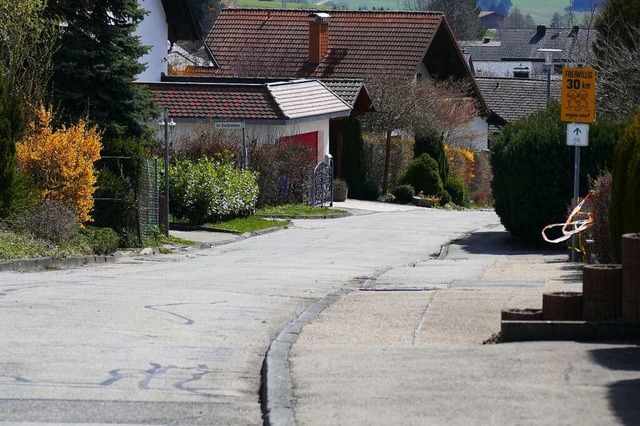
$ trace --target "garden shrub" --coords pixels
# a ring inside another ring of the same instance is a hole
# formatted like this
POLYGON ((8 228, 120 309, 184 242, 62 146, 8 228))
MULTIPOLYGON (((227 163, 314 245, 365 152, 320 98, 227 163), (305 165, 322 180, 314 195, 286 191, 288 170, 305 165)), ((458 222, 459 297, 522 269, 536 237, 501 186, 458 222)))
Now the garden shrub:
POLYGON ((93 163, 100 158, 101 136, 96 127, 91 127, 82 119, 74 126, 52 129, 52 110, 41 107, 37 112, 37 121, 30 123, 30 132, 16 147, 16 159, 21 170, 30 176, 41 193, 41 198, 58 200, 73 208, 78 223, 83 223, 91 219, 90 215, 94 202, 93 197, 96 180, 93 163))
POLYGON ((187 220, 190 224, 200 224, 208 222, 213 222, 251 215, 255 210, 259 190, 256 181, 256 174, 247 170, 238 169, 228 162, 213 161, 203 158, 194 163, 187 160, 179 161, 169 167, 170 195, 170 211, 175 218, 187 220))
POLYGON ((406 172, 400 179, 400 184, 408 184, 412 186, 417 193, 421 192, 425 195, 440 195, 444 190, 442 181, 439 174, 437 161, 427 154, 423 154, 410 162, 406 172))
POLYGON ((15 197, 14 190, 15 179, 17 171, 17 164, 15 156, 16 148, 16 142, 22 129, 22 109, 19 96, 15 94, 9 95, 7 92, 2 73, 0 71, 0 217, 7 217, 13 210, 13 202, 15 197))
POLYGON ((614 163, 612 173, 612 194, 610 219, 611 223, 614 256, 617 260, 621 260, 621 238, 624 233, 640 232, 640 109, 625 129, 615 150, 614 163))
MULTIPOLYGON (((491 162, 494 176, 492 186, 496 212, 507 230, 515 237, 530 242, 542 242, 541 230, 546 225, 565 221, 570 207, 573 190, 573 147, 566 146, 566 125, 560 121, 559 104, 552 102, 549 107, 521 120, 506 126, 491 146, 491 162)), ((589 176, 596 176, 610 166, 615 142, 622 128, 619 123, 600 120, 590 126, 590 138, 589 147, 581 151, 585 154, 581 163, 580 194, 584 195, 589 188, 589 176)))
POLYGON ((306 193, 312 177, 314 166, 314 154, 309 147, 292 143, 259 143, 252 146, 249 157, 249 168, 257 173, 257 181, 259 188, 257 207, 300 203, 304 203, 306 193))
POLYGON ((373 180, 367 180, 365 183, 362 194, 362 199, 366 200, 375 201, 380 197, 380 188, 379 183, 373 180))
POLYGON ((474 176, 469 186, 470 199, 476 206, 493 206, 494 203, 491 188, 491 184, 493 176, 488 152, 476 152, 474 155, 474 176))
POLYGON ((438 165, 438 169, 442 182, 446 181, 450 170, 448 158, 446 154, 444 136, 439 131, 433 130, 429 130, 416 134, 414 145, 414 158, 417 158, 426 153, 434 159, 438 165))
POLYGON ((468 207, 469 203, 468 194, 464 183, 462 179, 454 175, 450 175, 444 185, 444 189, 450 194, 451 200, 454 203, 459 206, 468 207))
POLYGON ((109 228, 99 228, 87 226, 80 231, 81 235, 85 236, 86 241, 90 246, 94 254, 99 255, 107 255, 113 253, 118 249, 120 236, 113 230, 109 228))
POLYGON ((397 203, 404 204, 410 203, 412 201, 412 197, 415 196, 415 190, 411 185, 407 184, 396 186, 392 192, 394 196, 397 203))
POLYGON ((120 237, 120 247, 136 247, 141 245, 138 209, 136 197, 142 174, 143 164, 150 157, 148 143, 145 139, 131 138, 123 139, 112 139, 105 146, 102 153, 102 157, 96 164, 98 171, 95 196, 96 200, 91 224, 99 228, 112 228, 120 237))
POLYGON ((452 201, 452 198, 450 194, 447 190, 444 189, 438 193, 437 196, 439 199, 439 205, 444 206, 452 201))
MULTIPOLYGON (((364 142, 361 124, 357 117, 350 117, 343 121, 342 128, 343 141, 342 146, 342 176, 346 181, 349 187, 349 194, 350 198, 361 198, 366 178, 366 173, 364 165, 364 154, 363 156, 364 142)), ((330 145, 335 162, 339 155, 335 150, 337 147, 337 136, 332 125, 330 135, 331 141, 330 145)))
POLYGON ((14 218, 13 223, 13 228, 19 232, 28 233, 36 237, 41 238, 59 244, 63 244, 69 242, 77 233, 79 228, 76 219, 76 215, 72 208, 60 201, 52 199, 41 199, 29 208, 14 218))
POLYGON ((221 155, 226 159, 230 158, 236 165, 240 165, 242 160, 241 132, 222 129, 217 129, 211 124, 199 124, 190 132, 176 137, 172 144, 171 158, 181 160, 186 159, 195 162, 199 159, 204 157, 209 158, 216 158, 221 155))
POLYGON ((595 179, 593 186, 595 193, 590 199, 592 202, 594 218, 594 223, 591 229, 591 233, 593 237, 595 249, 595 253, 600 263, 614 263, 611 229, 609 216, 611 211, 612 181, 612 177, 610 172, 604 172, 595 179))

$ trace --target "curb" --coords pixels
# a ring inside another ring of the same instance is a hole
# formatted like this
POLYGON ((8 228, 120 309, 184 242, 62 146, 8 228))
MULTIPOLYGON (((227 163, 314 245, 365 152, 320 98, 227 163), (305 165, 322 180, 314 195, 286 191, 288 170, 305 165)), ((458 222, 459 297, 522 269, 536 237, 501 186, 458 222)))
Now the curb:
POLYGON ((109 255, 105 256, 84 256, 78 257, 56 258, 51 257, 31 259, 24 259, 0 262, 0 272, 23 272, 47 269, 64 269, 77 268, 92 264, 97 264, 114 263, 116 258, 114 255, 109 255))
MULTIPOLYGON (((340 289, 327 295, 307 308, 298 318, 286 325, 270 345, 265 356, 261 371, 260 403, 262 412, 263 426, 296 426, 293 409, 292 382, 289 359, 291 349, 303 327, 315 319, 323 310, 334 302, 340 297, 347 293, 347 289, 340 289)), ((382 275, 385 271, 378 271, 366 280, 362 287, 368 287, 377 280, 378 276, 382 275)))
POLYGON ((323 310, 346 292, 342 289, 329 294, 306 309, 298 318, 287 325, 271 343, 264 359, 261 374, 262 385, 260 390, 263 425, 283 425, 292 426, 296 424, 292 405, 293 399, 291 394, 292 384, 289 361, 290 350, 297 339, 303 327, 315 319, 323 310))

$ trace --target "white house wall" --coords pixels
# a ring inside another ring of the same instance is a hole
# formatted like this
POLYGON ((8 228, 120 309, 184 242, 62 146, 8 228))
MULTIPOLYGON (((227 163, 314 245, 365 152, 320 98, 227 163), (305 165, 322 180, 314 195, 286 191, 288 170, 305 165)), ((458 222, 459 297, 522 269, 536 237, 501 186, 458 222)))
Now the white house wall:
POLYGON ((137 76, 137 81, 152 82, 159 82, 161 78, 161 74, 167 72, 167 63, 166 59, 168 48, 168 25, 164 9, 161 0, 139 0, 139 3, 142 8, 149 12, 145 17, 136 30, 135 34, 140 37, 141 43, 146 46, 151 46, 150 51, 138 60, 147 66, 146 70, 137 76))
MULTIPOLYGON (((260 142, 272 142, 276 141, 281 137, 290 136, 314 132, 318 132, 318 149, 317 156, 318 160, 323 159, 325 155, 329 155, 329 119, 311 121, 297 124, 279 125, 257 125, 247 124, 246 129, 246 136, 248 144, 254 139, 260 142)), ((185 134, 192 133, 197 130, 199 126, 208 125, 204 122, 194 123, 196 122, 181 122, 177 120, 174 133, 172 137, 175 138, 185 134)), ((239 137, 241 134, 241 130, 237 130, 239 137)), ((207 124, 213 126, 213 122, 207 124)))
POLYGON ((474 138, 472 143, 475 148, 479 150, 484 150, 488 149, 488 124, 486 120, 482 117, 477 116, 467 125, 470 130, 470 134, 472 134, 474 138))

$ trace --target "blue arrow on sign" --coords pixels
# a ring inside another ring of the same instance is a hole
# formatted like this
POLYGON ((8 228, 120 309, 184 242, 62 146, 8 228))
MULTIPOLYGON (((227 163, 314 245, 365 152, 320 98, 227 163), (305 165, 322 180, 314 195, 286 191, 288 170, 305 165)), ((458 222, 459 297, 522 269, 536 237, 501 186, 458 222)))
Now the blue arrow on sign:
POLYGON ((583 131, 579 128, 577 126, 574 130, 574 133, 577 135, 581 135, 579 134, 583 131))

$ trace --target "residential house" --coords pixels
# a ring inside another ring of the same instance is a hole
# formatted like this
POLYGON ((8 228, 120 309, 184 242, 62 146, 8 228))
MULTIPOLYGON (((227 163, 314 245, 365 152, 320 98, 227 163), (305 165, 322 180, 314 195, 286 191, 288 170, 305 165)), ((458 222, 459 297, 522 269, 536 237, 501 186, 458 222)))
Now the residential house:
POLYGON ((479 16, 478 14, 480 20, 485 27, 491 29, 495 29, 499 30, 504 27, 505 17, 504 15, 495 11, 480 11, 479 16))
MULTIPOLYGON (((538 79, 498 77, 476 77, 476 81, 489 107, 498 118, 494 125, 490 126, 491 135, 497 134, 502 126, 523 118, 547 107, 547 81, 538 79)), ((550 98, 559 101, 560 97, 560 80, 551 80, 550 98)))
MULTIPOLYGON (((220 123, 232 121, 243 126, 246 138, 260 140, 284 140, 310 147, 317 162, 329 153, 329 121, 349 116, 353 107, 368 109, 370 103, 362 82, 346 81, 337 84, 327 80, 327 85, 314 80, 302 80, 286 81, 246 79, 213 79, 200 76, 184 77, 168 77, 167 57, 170 45, 179 40, 202 40, 202 35, 189 0, 143 0, 141 5, 149 12, 137 30, 143 43, 152 46, 149 54, 141 59, 147 64, 147 70, 138 77, 138 81, 147 85, 157 106, 167 109, 177 134, 193 131, 197 123, 220 123), (349 100, 345 101, 326 86, 332 85, 349 100)), ((211 65, 215 65, 212 58, 211 65)))
POLYGON ((570 28, 549 28, 544 25, 539 25, 533 28, 504 28, 500 33, 501 41, 494 41, 487 39, 480 41, 462 41, 460 44, 464 52, 469 55, 476 76, 513 77, 514 68, 528 69, 530 78, 546 78, 546 71, 544 67, 545 55, 540 49, 560 49, 562 52, 555 53, 553 57, 554 68, 551 78, 560 78, 561 73, 560 69, 564 66, 575 66, 587 63, 591 50, 591 46, 595 40, 597 35, 595 30, 582 29, 577 26, 570 28))
MULTIPOLYGON (((473 81, 471 72, 442 13, 426 12, 354 11, 322 11, 251 9, 223 9, 205 40, 214 56, 216 67, 197 67, 191 70, 195 75, 218 77, 265 77, 279 79, 302 78, 316 78, 327 82, 327 87, 337 80, 364 81, 377 75, 392 73, 417 79, 428 78, 439 80, 454 78, 467 78, 473 81)), ((471 94, 480 106, 481 116, 469 124, 478 134, 476 145, 480 148, 486 148, 489 112, 478 89, 474 86, 471 94)))
POLYGON ((138 77, 138 81, 150 82, 155 81, 160 81, 162 73, 167 74, 167 55, 170 45, 179 40, 203 40, 203 35, 199 25, 196 20, 190 0, 139 0, 140 6, 147 11, 147 15, 136 29, 136 33, 140 38, 142 44, 150 47, 149 52, 139 60, 148 66, 138 77))
POLYGON ((147 84, 157 104, 168 108, 172 119, 176 122, 177 132, 188 132, 200 123, 239 123, 248 140, 295 143, 309 147, 314 157, 314 165, 329 154, 329 119, 349 117, 352 107, 318 80, 301 79, 292 81, 260 82, 253 80, 226 82, 165 81, 147 84))

